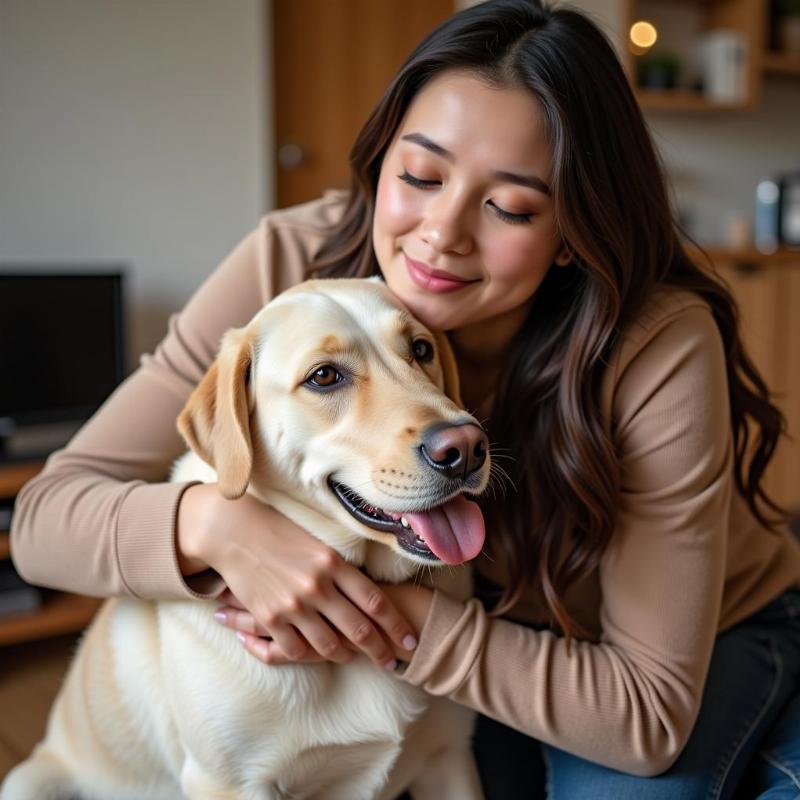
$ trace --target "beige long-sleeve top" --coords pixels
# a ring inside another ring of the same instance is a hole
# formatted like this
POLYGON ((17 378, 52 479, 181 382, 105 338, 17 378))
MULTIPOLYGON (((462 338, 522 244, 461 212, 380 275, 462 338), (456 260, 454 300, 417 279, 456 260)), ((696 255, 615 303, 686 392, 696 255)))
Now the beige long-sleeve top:
MULTIPOLYGON (((617 529, 598 569, 567 595, 569 611, 596 636, 568 647, 554 633, 487 616, 478 602, 458 603, 437 591, 413 658, 402 678, 436 695, 446 695, 558 747, 615 768, 639 774, 655 774, 670 766, 685 743, 697 714, 715 634, 749 615, 800 579, 800 550, 789 534, 764 532, 734 489, 725 362, 720 338, 707 305, 691 293, 662 289, 622 337, 607 367, 601 391, 602 415, 621 461, 622 479, 617 529)), ((181 313, 171 320, 167 337, 63 450, 51 456, 44 470, 18 497, 12 529, 12 556, 22 576, 34 583, 101 596, 128 594, 148 599, 202 596, 181 577, 174 552, 175 517, 184 485, 165 483, 171 461, 185 449, 174 423, 188 395, 213 360, 223 331, 244 324, 272 296, 304 278, 314 253, 343 209, 344 194, 331 192, 319 201, 269 214, 204 283, 181 313)), ((547 620, 541 597, 533 586, 513 616, 533 624, 547 620)), ((496 583, 503 584, 503 563, 484 561, 477 567, 496 583)))

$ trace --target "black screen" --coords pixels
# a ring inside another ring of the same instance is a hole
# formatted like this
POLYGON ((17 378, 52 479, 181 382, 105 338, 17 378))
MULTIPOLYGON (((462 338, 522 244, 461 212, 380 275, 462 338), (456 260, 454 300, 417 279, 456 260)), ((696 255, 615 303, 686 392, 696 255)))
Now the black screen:
POLYGON ((9 417, 18 424, 85 419, 99 406, 124 376, 122 316, 122 277, 120 273, 86 274, 25 274, 0 272, 0 418, 9 417))

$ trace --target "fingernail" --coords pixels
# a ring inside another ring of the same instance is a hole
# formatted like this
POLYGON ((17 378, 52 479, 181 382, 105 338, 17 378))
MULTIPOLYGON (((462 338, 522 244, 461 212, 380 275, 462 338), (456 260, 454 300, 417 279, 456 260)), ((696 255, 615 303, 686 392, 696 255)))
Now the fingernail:
POLYGON ((397 662, 394 658, 392 660, 384 664, 382 667, 388 671, 394 671, 397 667, 397 662))
POLYGON ((242 644, 246 643, 247 639, 246 635, 242 632, 237 630, 236 635, 237 637, 242 644))
POLYGON ((221 610, 214 613, 214 618, 219 622, 224 624, 227 620, 227 613, 221 610))
POLYGON ((418 644, 417 639, 413 636, 409 634, 403 639, 402 644, 404 648, 409 651, 414 650, 418 644))

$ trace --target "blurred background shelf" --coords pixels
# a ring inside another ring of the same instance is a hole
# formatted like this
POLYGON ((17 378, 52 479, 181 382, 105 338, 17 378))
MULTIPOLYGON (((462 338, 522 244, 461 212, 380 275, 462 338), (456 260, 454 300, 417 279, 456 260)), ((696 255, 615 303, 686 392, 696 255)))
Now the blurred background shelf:
POLYGON ((0 463, 0 498, 11 498, 15 496, 24 483, 25 483, 37 474, 41 470, 43 463, 38 460, 33 461, 21 462, 0 463))
POLYGON ((762 59, 762 68, 765 74, 769 75, 800 79, 800 54, 794 54, 772 51, 768 51, 763 54, 762 59))
POLYGON ((620 43, 623 62, 643 109, 662 112, 687 113, 722 111, 752 112, 759 107, 765 79, 774 78, 800 80, 800 51, 796 42, 788 43, 781 31, 787 16, 797 15, 770 0, 684 0, 680 3, 663 0, 624 0, 621 29, 625 38, 620 43), (633 31, 634 24, 649 26, 644 34, 633 31))
POLYGON ((98 599, 58 592, 47 592, 42 607, 38 610, 0 618, 0 646, 19 643, 79 631, 87 625, 94 615, 102 601, 98 599))
MULTIPOLYGON (((721 246, 704 246, 702 251, 716 264, 721 263, 727 265, 734 264, 779 265, 800 267, 800 251, 786 248, 779 249, 772 253, 762 253, 753 247, 739 248, 733 248, 721 246)), ((689 248, 699 257, 699 251, 689 248)))
MULTIPOLYGON (((44 589, 41 607, 34 610, 4 615, 0 615, 0 646, 12 644, 77 632, 83 629, 91 619, 101 603, 98 599, 44 589)), ((0 463, 0 499, 13 499, 24 484, 41 470, 44 462, 38 461, 0 463)), ((0 529, 0 563, 10 558, 9 533, 0 529)))
POLYGON ((717 102, 710 100, 698 92, 682 89, 649 89, 637 88, 635 94, 640 105, 644 110, 683 113, 697 113, 727 111, 744 111, 749 110, 750 106, 747 102, 727 103, 717 102))

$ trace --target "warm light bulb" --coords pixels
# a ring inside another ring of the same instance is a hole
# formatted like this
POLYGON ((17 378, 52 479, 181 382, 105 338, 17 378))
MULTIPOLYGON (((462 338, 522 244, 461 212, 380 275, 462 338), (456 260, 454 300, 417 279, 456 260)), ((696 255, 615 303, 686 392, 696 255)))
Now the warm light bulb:
POLYGON ((644 50, 651 48, 655 43, 657 39, 657 30, 651 23, 644 21, 637 21, 631 26, 629 35, 632 44, 637 48, 644 50))

